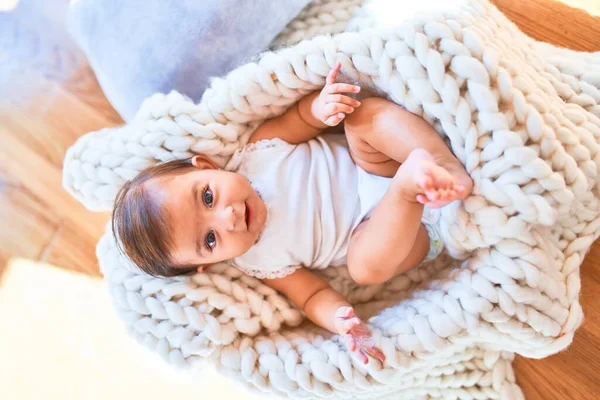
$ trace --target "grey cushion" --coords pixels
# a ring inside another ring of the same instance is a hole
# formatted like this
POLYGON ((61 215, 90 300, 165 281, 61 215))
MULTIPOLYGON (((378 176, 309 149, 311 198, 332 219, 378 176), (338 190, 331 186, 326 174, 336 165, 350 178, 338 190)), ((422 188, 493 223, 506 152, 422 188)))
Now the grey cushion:
POLYGON ((102 88, 110 102, 125 120, 131 120, 144 98, 156 92, 180 91, 195 100, 199 100, 211 76, 223 76, 229 71, 264 50, 280 31, 308 4, 311 0, 187 0, 80 0, 70 3, 68 19, 69 31, 86 54, 102 88))

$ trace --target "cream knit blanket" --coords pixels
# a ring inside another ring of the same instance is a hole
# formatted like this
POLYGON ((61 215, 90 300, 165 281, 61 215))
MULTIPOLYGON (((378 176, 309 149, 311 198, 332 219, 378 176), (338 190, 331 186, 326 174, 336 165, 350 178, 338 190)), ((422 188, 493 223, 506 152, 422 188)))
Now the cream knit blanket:
POLYGON ((225 264, 190 278, 158 279, 143 275, 118 253, 109 231, 101 240, 96 252, 120 317, 134 337, 174 365, 192 368, 208 361, 225 373, 259 390, 293 397, 377 399, 450 398, 522 398, 510 364, 514 353, 539 359, 568 347, 583 317, 578 298, 580 287, 579 268, 585 254, 600 232, 598 187, 600 123, 600 54, 578 53, 540 43, 525 36, 486 0, 443 1, 444 10, 405 19, 405 3, 391 0, 332 0, 314 2, 276 39, 274 46, 295 43, 308 35, 346 30, 361 31, 315 37, 267 54, 213 81, 198 105, 176 93, 148 98, 131 125, 86 134, 69 149, 64 164, 64 186, 90 209, 109 210, 119 187, 143 168, 163 160, 199 153, 211 155, 221 166, 263 120, 280 114, 310 91, 321 89, 329 69, 340 59, 347 78, 375 90, 431 123, 448 142, 475 182, 474 194, 465 201, 443 208, 440 227, 449 252, 431 263, 381 285, 362 287, 353 284, 345 268, 330 268, 321 273, 368 319, 376 341, 386 356, 385 364, 373 360, 366 366, 349 356, 340 338, 312 325, 280 294, 225 264))

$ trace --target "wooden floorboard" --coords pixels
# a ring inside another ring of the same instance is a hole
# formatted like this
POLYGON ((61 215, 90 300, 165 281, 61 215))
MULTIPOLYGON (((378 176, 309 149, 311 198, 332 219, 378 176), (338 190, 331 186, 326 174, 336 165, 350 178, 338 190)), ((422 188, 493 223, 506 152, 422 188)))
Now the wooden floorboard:
POLYGON ((59 224, 59 219, 52 213, 47 213, 47 205, 42 199, 21 186, 17 185, 5 185, 0 196, 0 220, 4 226, 10 228, 0 230, 0 240, 5 250, 9 249, 20 256, 32 259, 37 259, 51 239, 59 224))
POLYGON ((65 268, 95 276, 101 276, 96 263, 89 260, 96 260, 95 249, 98 239, 102 234, 104 230, 104 224, 89 224, 83 227, 80 222, 69 219, 62 222, 48 246, 40 260, 48 263, 52 265, 64 266, 65 268))
POLYGON ((65 152, 77 138, 90 131, 121 124, 122 120, 104 96, 92 71, 83 54, 70 38, 64 26, 65 14, 68 0, 22 0, 14 12, 0 14, 0 142, 0 182, 4 183, 0 192, 0 217, 8 229, 3 229, 0 239, 0 260, 4 263, 11 257, 17 256, 52 262, 59 266, 99 276, 95 247, 109 215, 89 212, 62 188, 62 165, 65 152))
MULTIPOLYGON (((535 39, 545 41, 560 46, 582 51, 599 51, 598 44, 600 40, 600 17, 596 17, 578 8, 573 8, 553 0, 490 0, 525 33, 535 39)), ((594 9, 599 9, 598 0, 586 0, 590 6, 595 4, 594 9)), ((584 1, 580 0, 580 4, 585 5, 584 1)))
MULTIPOLYGON (((0 218, 3 228, 0 234, 0 271, 10 257, 25 257, 48 262, 57 266, 93 275, 99 275, 94 246, 103 231, 108 215, 89 212, 61 188, 61 168, 65 151, 78 137, 90 131, 121 124, 121 119, 104 96, 85 58, 70 39, 64 27, 64 13, 69 0, 21 0, 18 9, 11 13, 0 13, 0 144, 0 218)), ((518 380, 530 400, 600 399, 600 306, 600 243, 595 243, 582 266, 582 290, 581 301, 586 317, 570 349, 543 360, 518 359, 515 363, 518 380)), ((492 0, 498 7, 525 32, 536 39, 577 50, 600 51, 600 18, 552 0, 492 0)), ((568 0, 583 6, 593 6, 596 14, 600 14, 600 0, 568 0)))
POLYGON ((597 349, 600 344, 600 307, 598 303, 600 296, 600 271, 598 267, 600 258, 600 243, 596 242, 582 265, 581 274, 582 287, 580 301, 584 311, 585 319, 583 324, 576 334, 572 345, 566 350, 555 355, 542 360, 527 359, 519 356, 514 364, 517 379, 526 394, 528 400, 559 400, 572 399, 591 400, 600 398, 600 356, 597 349))

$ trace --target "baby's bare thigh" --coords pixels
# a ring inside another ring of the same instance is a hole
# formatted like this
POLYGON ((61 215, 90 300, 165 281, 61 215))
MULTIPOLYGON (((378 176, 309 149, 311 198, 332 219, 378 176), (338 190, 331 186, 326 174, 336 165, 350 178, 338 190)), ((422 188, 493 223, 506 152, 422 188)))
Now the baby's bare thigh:
POLYGON ((386 114, 393 113, 395 108, 400 106, 381 98, 366 98, 361 101, 361 106, 355 109, 353 113, 348 114, 344 122, 344 127, 348 142, 350 153, 355 163, 368 172, 377 175, 390 177, 394 176, 400 165, 400 163, 376 148, 374 144, 381 141, 382 137, 376 137, 382 134, 377 127, 377 122, 378 118, 385 118, 386 114))

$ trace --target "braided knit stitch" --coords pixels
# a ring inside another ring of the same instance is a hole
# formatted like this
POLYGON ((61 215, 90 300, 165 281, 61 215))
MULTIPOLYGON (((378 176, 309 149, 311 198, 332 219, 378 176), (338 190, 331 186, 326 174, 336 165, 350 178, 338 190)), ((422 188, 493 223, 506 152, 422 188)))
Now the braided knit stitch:
MULTIPOLYGON (((415 398, 522 399, 511 365, 514 353, 539 359, 568 347, 581 320, 579 267, 587 251, 600 232, 598 185, 600 125, 600 54, 578 53, 534 41, 523 34, 486 0, 465 0, 450 11, 430 13, 408 20, 399 16, 397 26, 361 29, 376 24, 375 6, 394 7, 394 0, 372 0, 362 5, 348 25, 362 30, 306 39, 293 46, 265 54, 221 78, 214 79, 198 105, 177 93, 155 95, 146 100, 130 125, 86 134, 67 151, 63 185, 90 209, 109 211, 118 188, 142 169, 159 161, 203 153, 222 165, 263 120, 282 113, 305 94, 323 87, 326 75, 338 59, 347 78, 379 92, 431 123, 449 142, 451 148, 475 182, 472 197, 443 208, 439 226, 449 251, 431 263, 381 285, 360 287, 353 283, 344 267, 319 272, 365 316, 387 361, 382 365, 373 359, 366 367, 349 355, 339 338, 303 320, 301 313, 276 291, 224 264, 192 277, 159 279, 144 275, 118 253, 110 231, 98 242, 97 255, 120 317, 133 337, 175 365, 186 368, 210 361, 222 372, 256 389, 296 398, 411 399, 415 398)), ((274 46, 299 40, 293 29, 302 29, 302 35, 325 31, 308 27, 324 24, 337 31, 336 17, 346 22, 349 10, 333 7, 358 3, 350 0, 318 1, 301 14, 274 46)))

